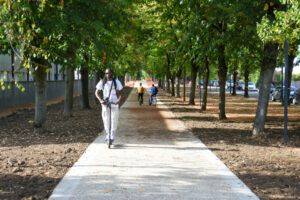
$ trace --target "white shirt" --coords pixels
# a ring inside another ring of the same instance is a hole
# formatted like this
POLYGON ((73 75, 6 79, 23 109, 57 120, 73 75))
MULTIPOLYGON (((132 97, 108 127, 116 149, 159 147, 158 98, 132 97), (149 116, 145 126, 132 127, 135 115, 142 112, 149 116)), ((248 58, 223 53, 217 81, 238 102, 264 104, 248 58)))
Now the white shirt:
POLYGON ((101 90, 103 90, 103 98, 106 99, 109 95, 111 89, 111 94, 110 95, 109 101, 115 103, 116 103, 118 98, 117 99, 116 88, 119 91, 123 89, 123 87, 121 83, 118 79, 115 79, 116 85, 117 86, 113 85, 112 87, 112 90, 111 87, 111 86, 113 83, 113 81, 107 81, 104 86, 104 89, 103 86, 103 80, 100 80, 96 86, 96 89, 101 90))

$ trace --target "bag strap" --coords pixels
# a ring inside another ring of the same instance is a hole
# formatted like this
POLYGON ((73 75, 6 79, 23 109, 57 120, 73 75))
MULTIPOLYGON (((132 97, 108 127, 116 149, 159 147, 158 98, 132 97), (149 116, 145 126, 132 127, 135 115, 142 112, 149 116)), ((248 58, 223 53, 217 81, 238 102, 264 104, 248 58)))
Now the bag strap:
POLYGON ((115 87, 115 90, 117 90, 117 87, 116 80, 117 79, 113 78, 113 83, 115 87))
POLYGON ((111 93, 113 85, 115 82, 115 80, 113 79, 110 89, 108 97, 108 101, 109 100, 111 93))

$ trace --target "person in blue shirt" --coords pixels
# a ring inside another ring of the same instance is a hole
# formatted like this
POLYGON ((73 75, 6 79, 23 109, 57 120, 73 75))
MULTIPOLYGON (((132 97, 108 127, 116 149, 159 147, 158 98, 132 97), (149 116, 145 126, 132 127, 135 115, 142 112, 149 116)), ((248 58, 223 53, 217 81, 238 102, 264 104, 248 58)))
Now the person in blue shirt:
POLYGON ((152 86, 149 91, 150 91, 149 105, 152 105, 154 97, 155 99, 158 92, 157 86, 156 88, 154 84, 152 84, 152 86))

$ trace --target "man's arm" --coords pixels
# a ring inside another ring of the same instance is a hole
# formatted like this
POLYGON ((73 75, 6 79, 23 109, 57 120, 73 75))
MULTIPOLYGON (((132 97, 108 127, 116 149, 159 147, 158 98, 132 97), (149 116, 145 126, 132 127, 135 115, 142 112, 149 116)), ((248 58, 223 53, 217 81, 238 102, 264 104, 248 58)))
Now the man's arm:
POLYGON ((103 91, 101 90, 96 89, 95 94, 96 97, 102 105, 103 104, 106 102, 103 100, 103 91))

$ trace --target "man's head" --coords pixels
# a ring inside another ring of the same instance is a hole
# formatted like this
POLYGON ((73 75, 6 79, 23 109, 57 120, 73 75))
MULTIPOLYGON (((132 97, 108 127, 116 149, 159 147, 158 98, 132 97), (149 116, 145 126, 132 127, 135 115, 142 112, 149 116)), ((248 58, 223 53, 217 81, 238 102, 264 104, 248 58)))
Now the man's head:
POLYGON ((142 83, 140 83, 140 86, 142 86, 142 83))
POLYGON ((113 73, 112 69, 108 68, 105 70, 105 77, 109 80, 111 80, 113 77, 113 73))
POLYGON ((154 87, 154 84, 152 84, 152 87, 154 87))

